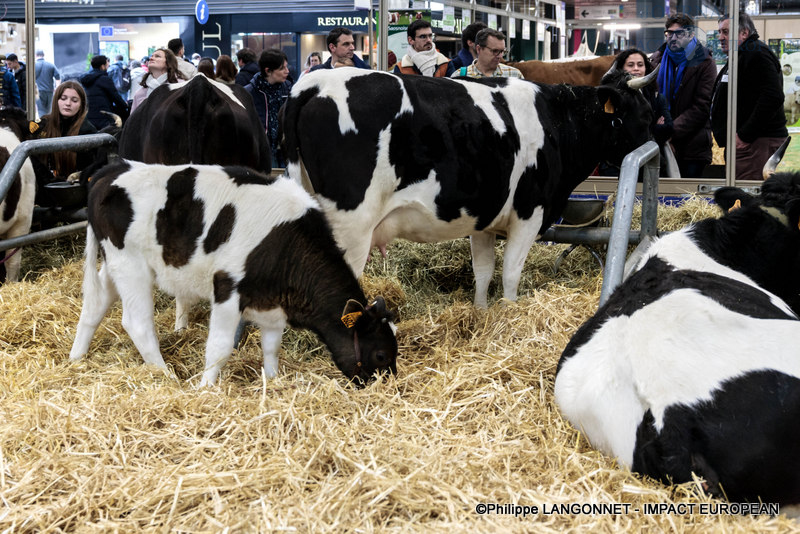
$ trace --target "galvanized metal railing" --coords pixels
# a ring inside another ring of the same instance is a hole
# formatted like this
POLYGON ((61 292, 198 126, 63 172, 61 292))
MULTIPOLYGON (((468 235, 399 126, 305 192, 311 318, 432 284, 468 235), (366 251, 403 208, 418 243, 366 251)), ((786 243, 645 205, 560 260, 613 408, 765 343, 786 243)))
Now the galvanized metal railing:
MULTIPOLYGON (((105 146, 117 147, 117 141, 113 136, 106 133, 24 141, 12 152, 8 161, 0 173, 0 199, 4 199, 8 192, 17 174, 28 157, 33 155, 63 151, 77 151, 88 150, 105 146)), ((47 241, 62 236, 78 233, 84 230, 87 224, 85 220, 57 228, 53 228, 6 240, 0 240, 0 250, 6 250, 47 241)))
POLYGON ((600 307, 604 304, 617 286, 622 282, 628 245, 630 241, 630 232, 639 169, 644 167, 641 229, 639 233, 639 242, 656 236, 657 230, 659 147, 653 140, 626 155, 621 166, 614 213, 609 240, 607 256, 600 299, 600 307))

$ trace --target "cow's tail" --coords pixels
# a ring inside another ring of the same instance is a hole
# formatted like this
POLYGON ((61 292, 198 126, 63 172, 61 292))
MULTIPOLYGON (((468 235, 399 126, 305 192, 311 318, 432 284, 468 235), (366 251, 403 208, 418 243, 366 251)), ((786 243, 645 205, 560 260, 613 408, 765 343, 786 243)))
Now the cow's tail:
POLYGON ((97 261, 99 249, 99 243, 94 233, 91 225, 87 225, 87 229, 85 251, 85 258, 83 286, 84 301, 89 302, 97 299, 102 290, 99 273, 97 267, 97 261))
POLYGON ((313 188, 306 174, 302 159, 302 155, 300 143, 300 115, 304 106, 317 95, 319 91, 315 88, 302 91, 297 94, 293 91, 283 109, 280 125, 279 137, 281 141, 282 150, 286 160, 286 173, 288 177, 294 180, 308 190, 313 192, 313 188))
POLYGON ((185 95, 189 103, 186 110, 188 147, 189 161, 198 164, 206 163, 205 157, 206 148, 204 144, 209 137, 206 132, 208 119, 210 115, 210 110, 217 104, 219 97, 213 90, 210 82, 205 79, 194 81, 194 90, 199 91, 198 86, 203 88, 199 94, 185 95))

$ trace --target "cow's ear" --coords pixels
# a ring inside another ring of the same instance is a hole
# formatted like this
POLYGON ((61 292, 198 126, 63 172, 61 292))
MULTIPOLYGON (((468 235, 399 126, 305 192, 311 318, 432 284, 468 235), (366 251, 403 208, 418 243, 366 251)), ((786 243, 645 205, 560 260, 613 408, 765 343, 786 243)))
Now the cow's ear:
POLYGON ((355 325, 357 321, 364 313, 364 308, 362 304, 355 300, 351 299, 347 301, 347 302, 342 313, 341 319, 347 328, 351 328, 355 325))
POLYGON ((800 198, 795 198, 787 202, 785 211, 789 221, 788 222, 789 226, 798 228, 800 231, 800 198))
POLYGON ((597 96, 600 103, 603 107, 605 114, 614 114, 621 104, 621 95, 616 89, 609 87, 599 87, 597 91, 597 96))
POLYGON ((715 203, 726 213, 739 208, 749 206, 756 202, 755 197, 738 188, 732 187, 720 187, 714 194, 715 203))

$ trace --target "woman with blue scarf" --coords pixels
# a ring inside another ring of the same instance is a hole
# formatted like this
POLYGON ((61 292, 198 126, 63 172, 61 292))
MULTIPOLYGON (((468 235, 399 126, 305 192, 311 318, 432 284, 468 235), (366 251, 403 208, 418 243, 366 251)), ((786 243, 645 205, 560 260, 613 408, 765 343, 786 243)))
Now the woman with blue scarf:
POLYGON ((262 123, 270 143, 272 154, 272 168, 285 168, 285 160, 281 151, 278 136, 278 118, 279 110, 288 97, 293 83, 288 80, 289 74, 288 59, 285 53, 277 48, 263 51, 258 62, 260 71, 256 74, 245 88, 252 95, 257 114, 262 123))
POLYGON ((716 75, 716 66, 707 48, 700 44, 695 35, 695 26, 692 18, 684 14, 675 14, 668 18, 665 25, 665 43, 651 58, 652 63, 661 65, 657 79, 659 90, 666 98, 673 121, 674 130, 671 140, 682 177, 701 178, 704 167, 711 162, 711 132, 709 120, 711 95, 716 75))

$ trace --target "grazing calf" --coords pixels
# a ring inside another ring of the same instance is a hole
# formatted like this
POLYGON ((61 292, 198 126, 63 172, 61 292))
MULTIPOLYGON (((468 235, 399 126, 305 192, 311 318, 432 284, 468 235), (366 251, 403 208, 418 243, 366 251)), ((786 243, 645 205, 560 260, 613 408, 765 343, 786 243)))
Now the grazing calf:
POLYGON ((390 316, 381 297, 365 308, 365 296, 334 241, 329 226, 315 201, 295 183, 286 179, 273 180, 248 169, 193 165, 167 166, 121 161, 105 168, 95 176, 89 198, 83 307, 70 357, 77 360, 86 354, 94 332, 118 294, 123 304, 123 325, 146 362, 165 367, 154 328, 152 283, 187 303, 206 297, 212 304, 206 352, 206 367, 200 385, 213 384, 231 352, 235 330, 242 316, 261 327, 265 375, 272 377, 277 373, 277 355, 285 323, 314 330, 327 345, 339 370, 359 383, 369 380, 375 371, 395 370, 397 347, 390 316), (99 273, 96 268, 98 244, 102 247, 104 261, 99 273))
MULTIPOLYGON (((32 220, 36 183, 34 173, 30 159, 26 160, 4 198, 0 198, 0 239, 8 239, 29 234, 32 220)), ((0 168, 4 167, 13 151, 20 143, 17 136, 10 128, 0 127, 0 168)), ((6 272, 6 280, 10 282, 18 282, 21 262, 21 255, 14 250, 9 250, 0 255, 6 272)))
POLYGON ((641 474, 676 483, 692 481, 692 471, 705 479, 709 492, 737 501, 800 503, 800 325, 797 315, 800 265, 800 174, 776 174, 763 184, 761 196, 754 198, 735 188, 722 188, 714 197, 725 211, 742 203, 720 219, 705 220, 657 240, 637 264, 633 273, 611 296, 608 302, 579 329, 561 355, 555 383, 555 398, 564 416, 595 446, 641 474))

